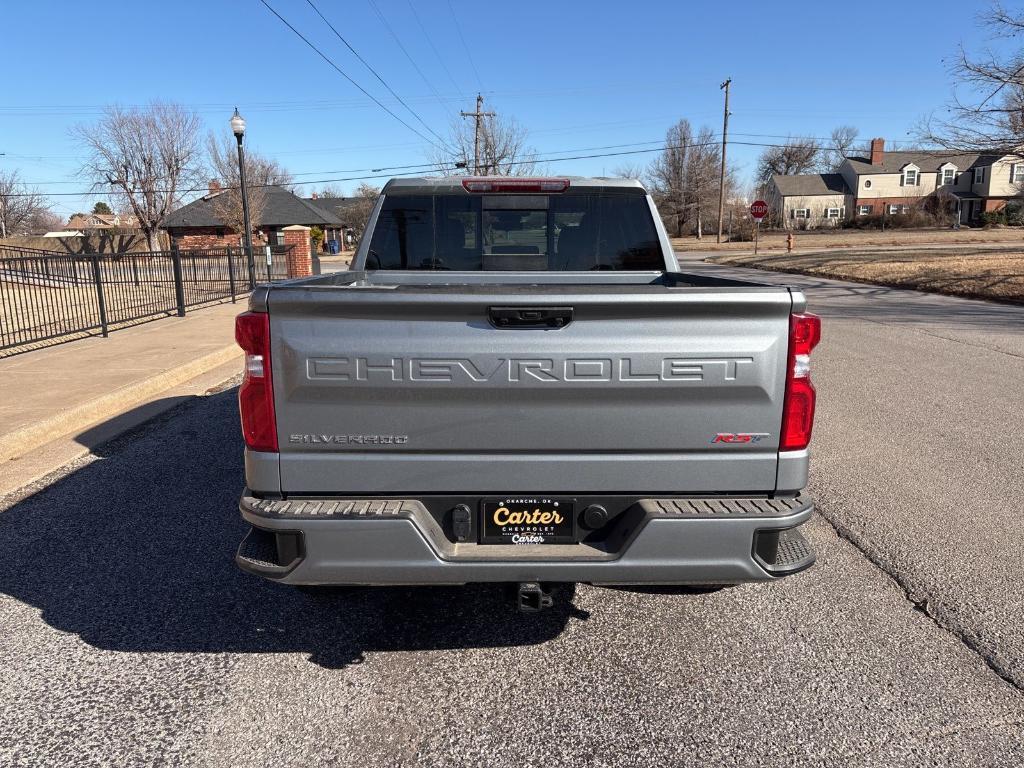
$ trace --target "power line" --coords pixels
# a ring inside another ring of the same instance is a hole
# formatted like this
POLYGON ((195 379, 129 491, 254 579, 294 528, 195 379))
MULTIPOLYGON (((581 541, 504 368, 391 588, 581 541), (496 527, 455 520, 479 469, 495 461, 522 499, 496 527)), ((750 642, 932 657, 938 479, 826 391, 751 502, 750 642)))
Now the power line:
POLYGON ((454 10, 451 0, 446 0, 454 22, 457 33, 475 76, 478 87, 483 92, 483 84, 471 53, 470 49, 465 40, 457 15, 454 10))
MULTIPOLYGON (((445 101, 437 90, 416 63, 397 35, 394 30, 379 9, 373 0, 368 0, 371 7, 381 22, 387 30, 407 59, 420 76, 442 106, 454 117, 454 113, 452 109, 444 103, 445 101)), ((459 100, 465 99, 460 95, 459 100)))
MULTIPOLYGON (((678 149, 685 145, 665 146, 643 149, 595 154, 574 155, 564 157, 546 158, 543 162, 555 162, 629 155, 663 151, 667 149, 678 149)), ((292 182, 291 186, 301 186, 352 181, 361 181, 385 178, 391 178, 393 174, 376 174, 372 175, 325 178, 306 181, 292 182)), ((48 193, 53 197, 78 196, 96 196, 104 193, 93 189, 88 191, 48 193)), ((174 194, 185 194, 195 192, 208 192, 207 186, 174 190, 174 194)), ((455 163, 437 164, 425 170, 432 170, 440 172, 452 170, 455 163)), ((535 159, 505 162, 509 167, 536 163, 535 159)), ((250 184, 246 187, 250 189, 278 186, 289 186, 278 184, 250 184)), ((718 145, 718 140, 704 143, 690 143, 684 146, 693 147, 718 145)), ((36 193, 17 193, 7 197, 26 197, 36 193)), ((223 185, 221 190, 237 189, 239 185, 223 185)), ((170 194, 172 190, 152 190, 157 193, 170 194)))
MULTIPOLYGON (((385 171, 424 169, 437 169, 440 163, 434 162, 423 163, 394 166, 378 166, 355 169, 335 169, 293 173, 289 176, 305 176, 331 174, 365 173, 374 173, 385 171)), ((635 147, 652 144, 663 144, 664 138, 655 140, 631 142, 618 144, 594 146, 561 150, 549 150, 538 153, 536 159, 541 161, 556 160, 560 158, 548 158, 549 155, 562 155, 568 153, 635 147)), ((50 181, 43 181, 25 182, 30 186, 77 184, 78 180, 54 180, 50 181)))
POLYGON ((414 6, 412 0, 407 0, 407 3, 412 13, 414 18, 435 56, 459 95, 463 96, 462 90, 457 83, 441 57, 429 34, 423 24, 414 6))
MULTIPOLYGON (((332 59, 325 54, 282 16, 265 0, 259 1, 269 10, 284 24, 326 62, 361 92, 372 100, 386 112, 425 141, 436 146, 435 142, 425 136, 396 114, 360 85, 337 65, 332 59)), ((442 145, 442 151, 448 151, 442 145)))
MULTIPOLYGON (((720 146, 720 137, 704 142, 693 142, 677 145, 665 145, 649 148, 590 154, 580 154, 561 157, 544 158, 543 162, 549 163, 566 161, 635 155, 677 149, 716 146, 720 146)), ((290 186, 301 186, 352 181, 361 181, 385 178, 391 178, 393 174, 381 174, 327 178, 305 181, 292 182, 290 186)), ((973 150, 936 150, 920 150, 920 154, 934 154, 940 156, 974 155, 979 153, 973 150)), ((92 190, 73 192, 41 193, 48 197, 81 196, 97 196, 105 193, 92 190)), ((424 167, 424 171, 434 171, 443 172, 455 169, 454 163, 439 163, 424 167)), ((788 144, 731 141, 731 143, 759 147, 786 147, 788 144)), ((207 187, 173 190, 178 194, 209 191, 207 187)), ((536 163, 536 159, 505 162, 509 167, 536 163)), ((277 184, 246 185, 249 189, 275 186, 289 186, 277 184)), ((25 197, 40 193, 16 193, 6 197, 25 197)), ((812 148, 819 150, 831 150, 835 147, 818 145, 812 148)), ((158 193, 169 194, 171 190, 152 190, 158 193)), ((238 188, 237 186, 222 186, 224 190, 238 188)))
POLYGON ((335 35, 350 51, 377 79, 407 111, 415 117, 425 129, 450 150, 445 139, 433 130, 418 113, 413 110, 368 62, 364 59, 324 15, 312 0, 305 0, 335 35))

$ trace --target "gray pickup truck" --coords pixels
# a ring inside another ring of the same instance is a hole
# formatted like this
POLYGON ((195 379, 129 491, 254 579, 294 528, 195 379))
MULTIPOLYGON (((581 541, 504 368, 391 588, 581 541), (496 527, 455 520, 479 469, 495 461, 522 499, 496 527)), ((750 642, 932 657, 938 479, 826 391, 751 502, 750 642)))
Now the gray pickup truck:
POLYGON ((250 528, 235 558, 243 570, 293 585, 372 585, 507 582, 517 585, 521 609, 538 609, 550 601, 545 585, 555 582, 631 585, 720 585, 769 580, 810 567, 815 556, 798 528, 812 515, 812 501, 804 493, 815 398, 808 367, 821 327, 798 290, 681 272, 651 198, 638 182, 618 179, 476 177, 391 180, 378 200, 350 271, 260 286, 237 321, 236 336, 247 357, 239 394, 247 481, 239 509, 250 528))

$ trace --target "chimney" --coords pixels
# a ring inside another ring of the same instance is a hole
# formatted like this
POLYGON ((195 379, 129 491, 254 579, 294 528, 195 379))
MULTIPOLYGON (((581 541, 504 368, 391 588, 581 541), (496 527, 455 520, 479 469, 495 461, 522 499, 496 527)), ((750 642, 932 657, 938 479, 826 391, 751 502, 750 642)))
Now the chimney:
POLYGON ((871 140, 870 149, 870 163, 873 165, 881 165, 883 161, 884 151, 884 138, 875 138, 871 140))
POLYGON ((210 179, 208 184, 209 194, 212 195, 221 191, 221 186, 218 180, 214 179, 210 179))

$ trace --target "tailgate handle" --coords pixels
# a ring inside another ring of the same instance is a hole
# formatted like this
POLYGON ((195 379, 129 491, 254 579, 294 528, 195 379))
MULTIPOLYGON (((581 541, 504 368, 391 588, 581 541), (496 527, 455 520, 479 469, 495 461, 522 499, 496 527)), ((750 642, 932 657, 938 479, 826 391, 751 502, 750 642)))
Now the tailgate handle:
POLYGON ((555 329, 565 327, 573 320, 573 307, 548 307, 490 307, 488 311, 489 321, 498 329, 555 329))

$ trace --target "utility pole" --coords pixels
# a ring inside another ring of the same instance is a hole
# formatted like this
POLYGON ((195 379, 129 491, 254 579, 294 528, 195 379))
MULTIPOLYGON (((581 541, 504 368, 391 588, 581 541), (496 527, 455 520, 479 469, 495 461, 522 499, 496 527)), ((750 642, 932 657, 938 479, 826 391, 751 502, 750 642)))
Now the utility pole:
POLYGON ((481 121, 483 117, 493 117, 497 114, 493 112, 482 112, 483 99, 482 95, 478 93, 476 101, 476 108, 475 112, 470 112, 460 111, 461 117, 475 117, 474 150, 474 175, 480 175, 480 147, 481 121))
POLYGON ((726 168, 726 158, 727 136, 729 113, 729 99, 731 78, 728 78, 721 84, 720 89, 724 89, 725 93, 723 125, 721 159, 720 184, 720 193, 718 223, 717 242, 721 244, 722 240, 724 207, 724 198, 725 190, 724 183, 726 168))

